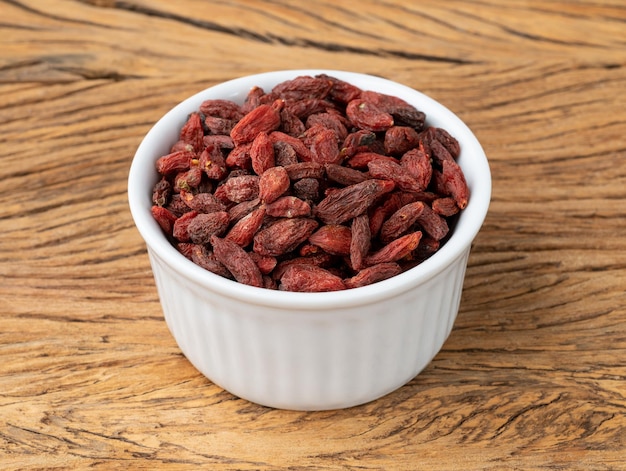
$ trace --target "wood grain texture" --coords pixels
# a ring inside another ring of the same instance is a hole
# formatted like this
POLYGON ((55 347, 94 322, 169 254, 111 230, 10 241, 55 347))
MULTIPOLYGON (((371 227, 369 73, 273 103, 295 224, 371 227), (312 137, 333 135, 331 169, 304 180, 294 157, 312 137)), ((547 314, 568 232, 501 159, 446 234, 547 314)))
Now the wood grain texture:
POLYGON ((626 7, 621 0, 588 1, 350 1, 342 2, 279 0, 242 1, 160 0, 0 0, 0 445, 0 469, 64 469, 383 470, 626 469, 626 93, 626 7), (471 253, 458 320, 445 346, 424 372, 401 389, 373 403, 341 411, 306 413, 271 410, 236 398, 206 380, 181 355, 163 320, 143 242, 134 227, 126 202, 126 180, 133 153, 150 126, 174 104, 201 89, 237 76, 279 68, 337 68, 381 75, 423 91, 451 108, 476 132, 490 159, 494 183, 491 209, 471 253))

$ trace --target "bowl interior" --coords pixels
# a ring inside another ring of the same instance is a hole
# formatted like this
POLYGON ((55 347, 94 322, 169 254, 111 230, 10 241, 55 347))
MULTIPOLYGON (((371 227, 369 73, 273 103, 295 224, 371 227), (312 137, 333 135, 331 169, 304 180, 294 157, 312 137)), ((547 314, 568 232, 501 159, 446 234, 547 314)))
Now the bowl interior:
POLYGON ((306 69, 271 72, 239 78, 206 89, 188 98, 169 111, 151 128, 138 147, 131 166, 128 181, 129 206, 136 225, 150 250, 176 271, 201 285, 236 299, 244 298, 255 304, 315 310, 331 307, 338 308, 366 304, 410 289, 439 273, 468 249, 485 219, 491 196, 491 179, 489 165, 482 147, 472 132, 453 112, 431 98, 407 86, 380 77, 334 70, 306 69), (155 163, 157 158, 168 153, 171 146, 178 138, 179 131, 190 113, 196 110, 205 99, 227 99, 242 103, 251 88, 257 85, 267 91, 280 82, 302 75, 317 75, 322 73, 347 81, 365 90, 373 90, 400 97, 426 114, 426 124, 444 128, 460 142, 461 150, 458 162, 464 172, 470 191, 470 198, 467 206, 460 214, 450 237, 440 250, 416 267, 391 278, 365 287, 326 293, 303 293, 276 291, 248 286, 216 275, 194 264, 178 252, 165 237, 151 214, 151 191, 158 178, 155 163))

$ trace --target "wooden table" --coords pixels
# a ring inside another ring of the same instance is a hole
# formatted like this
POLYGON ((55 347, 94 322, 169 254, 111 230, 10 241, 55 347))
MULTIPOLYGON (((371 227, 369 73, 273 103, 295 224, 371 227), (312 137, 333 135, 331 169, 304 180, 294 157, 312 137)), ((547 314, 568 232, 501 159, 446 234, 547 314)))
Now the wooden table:
POLYGON ((344 2, 152 0, 2 0, 0 8, 0 469, 48 469, 375 470, 626 469, 626 8, 622 0, 538 1, 348 1, 344 2), (347 410, 305 413, 268 409, 231 396, 200 375, 181 354, 163 320, 144 245, 131 220, 126 198, 126 179, 133 153, 150 126, 174 104, 205 87, 242 75, 280 68, 337 68, 385 76, 425 92, 454 110, 478 135, 491 162, 494 185, 492 207, 471 254, 459 316, 447 343, 425 371, 404 387, 375 402, 347 410))

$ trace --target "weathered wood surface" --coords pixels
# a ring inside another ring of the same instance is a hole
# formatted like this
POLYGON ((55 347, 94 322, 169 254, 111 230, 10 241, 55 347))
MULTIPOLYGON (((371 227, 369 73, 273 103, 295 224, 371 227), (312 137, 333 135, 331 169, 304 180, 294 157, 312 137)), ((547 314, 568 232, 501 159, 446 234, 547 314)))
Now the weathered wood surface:
POLYGON ((194 0, 0 0, 0 469, 362 469, 373 470, 626 469, 626 7, 622 1, 373 1, 320 2, 313 0, 214 2, 194 0), (347 410, 311 414, 272 410, 237 399, 204 379, 181 355, 163 320, 143 243, 133 226, 126 202, 126 178, 131 158, 144 133, 170 106, 205 87, 241 75, 277 69, 310 67, 338 68, 381 75, 424 91, 457 112, 475 131, 490 158, 494 182, 492 207, 471 255, 460 313, 449 341, 427 369, 409 384, 379 401, 347 410))

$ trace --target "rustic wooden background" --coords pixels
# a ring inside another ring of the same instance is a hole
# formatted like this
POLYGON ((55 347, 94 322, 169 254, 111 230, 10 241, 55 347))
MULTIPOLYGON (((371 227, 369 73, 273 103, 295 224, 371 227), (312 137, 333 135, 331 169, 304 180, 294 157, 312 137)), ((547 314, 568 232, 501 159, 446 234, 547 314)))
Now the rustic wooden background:
POLYGON ((353 1, 242 0, 238 1, 164 0, 0 0, 0 469, 48 469, 375 470, 626 469, 626 6, 622 0, 538 1, 353 1), (132 222, 126 202, 126 179, 132 156, 144 133, 172 105, 201 89, 238 76, 279 68, 337 68, 385 76, 423 91, 455 111, 476 132, 490 159, 494 181, 492 207, 471 255, 460 312, 451 337, 428 368, 406 386, 380 400, 348 410, 306 413, 271 410, 233 397, 204 379, 182 356, 163 321, 144 246, 132 222))

